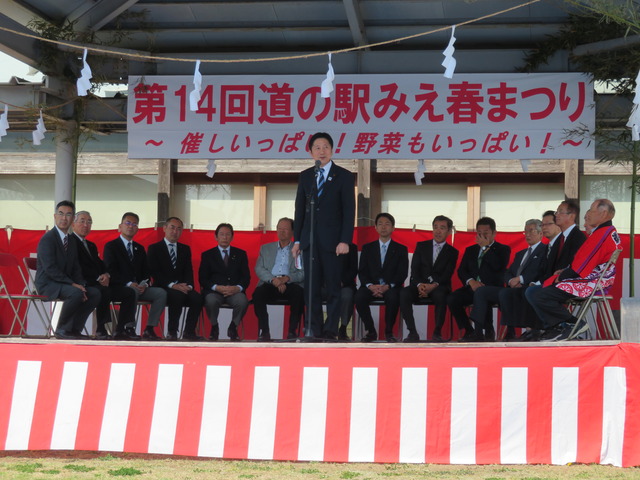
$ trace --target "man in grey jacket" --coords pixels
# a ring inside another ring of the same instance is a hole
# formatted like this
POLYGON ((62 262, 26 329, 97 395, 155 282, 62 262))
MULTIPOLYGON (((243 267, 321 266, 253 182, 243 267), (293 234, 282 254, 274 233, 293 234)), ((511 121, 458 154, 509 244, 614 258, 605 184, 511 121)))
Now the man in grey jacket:
POLYGON ((288 340, 298 337, 297 331, 304 304, 304 293, 302 285, 304 278, 303 270, 295 267, 296 260, 292 257, 291 252, 293 233, 293 220, 285 217, 279 220, 277 226, 278 241, 266 244, 261 247, 255 269, 259 282, 253 294, 252 300, 259 327, 259 334, 258 341, 271 341, 267 304, 277 301, 287 301, 290 306, 290 312, 288 334, 288 340))

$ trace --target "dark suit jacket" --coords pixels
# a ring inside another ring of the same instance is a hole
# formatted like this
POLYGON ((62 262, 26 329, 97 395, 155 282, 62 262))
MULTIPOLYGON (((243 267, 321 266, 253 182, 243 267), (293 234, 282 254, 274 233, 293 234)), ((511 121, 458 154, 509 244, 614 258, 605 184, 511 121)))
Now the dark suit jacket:
POLYGON ((510 247, 495 241, 485 253, 480 267, 478 267, 478 258, 480 250, 479 245, 475 244, 466 249, 460 265, 458 269, 458 275, 463 285, 466 285, 467 280, 479 277, 481 282, 485 285, 490 286, 504 286, 504 276, 508 263, 510 255, 510 247))
POLYGON ((231 246, 230 249, 228 266, 225 266, 223 259, 218 246, 217 246, 202 253, 201 262, 199 270, 199 279, 201 290, 204 295, 211 292, 212 285, 240 285, 245 293, 250 283, 250 273, 247 254, 244 250, 231 246))
POLYGON ((576 226, 572 230, 565 240, 564 245, 559 257, 558 258, 558 253, 560 237, 558 237, 552 246, 545 262, 544 272, 540 280, 543 281, 552 276, 555 271, 562 269, 570 265, 576 253, 582 244, 585 242, 586 238, 583 232, 576 226))
MULTIPOLYGON (((352 243, 355 213, 354 182, 354 177, 351 172, 333 163, 324 186, 322 196, 315 200, 314 227, 314 247, 329 252, 334 252, 338 243, 352 243)), ((295 241, 299 241, 301 250, 309 248, 311 223, 308 208, 308 199, 314 194, 316 182, 316 175, 313 167, 301 172, 299 180, 295 203, 294 235, 295 241)))
MULTIPOLYGON (((527 286, 532 282, 539 281, 546 263, 546 254, 547 246, 541 242, 533 251, 531 255, 526 260, 520 275, 523 277, 522 285, 527 286)), ((524 256, 528 249, 528 248, 517 252, 513 262, 505 274, 505 283, 517 276, 517 272, 524 256)))
POLYGON ((130 261, 126 248, 121 238, 119 237, 105 244, 104 253, 104 260, 107 270, 110 275, 110 285, 117 286, 126 286, 129 282, 140 283, 144 280, 150 280, 150 276, 147 265, 146 253, 144 247, 137 242, 133 242, 132 248, 134 253, 134 260, 130 261))
POLYGON ((187 285, 194 286, 194 276, 192 263, 191 250, 189 246, 181 243, 176 243, 177 257, 175 270, 173 267, 169 253, 169 248, 164 240, 153 244, 149 246, 147 255, 148 265, 148 269, 153 279, 154 286, 159 287, 168 288, 170 283, 186 283, 187 285))
POLYGON ((37 251, 37 266, 35 284, 39 294, 44 295, 51 299, 59 298, 62 285, 76 283, 84 286, 84 280, 78 259, 77 246, 77 238, 71 233, 68 238, 68 247, 66 253, 57 228, 54 227, 42 236, 38 244, 37 251))
POLYGON ((358 274, 360 280, 361 286, 366 288, 366 284, 380 284, 380 279, 383 279, 385 284, 400 288, 408 274, 408 250, 406 246, 392 240, 390 241, 385 258, 384 264, 381 264, 380 245, 378 240, 368 243, 363 246, 360 258, 358 274))
POLYGON ((418 284, 425 283, 434 283, 451 288, 451 278, 455 269, 459 253, 457 249, 448 244, 444 245, 437 258, 435 264, 433 264, 433 240, 417 242, 411 265, 411 279, 410 284, 417 287, 418 284))
POLYGON ((99 285, 97 278, 106 272, 106 267, 103 261, 99 256, 96 244, 86 239, 89 251, 84 247, 81 240, 76 235, 76 240, 78 257, 84 279, 85 279, 86 285, 93 286, 99 285))

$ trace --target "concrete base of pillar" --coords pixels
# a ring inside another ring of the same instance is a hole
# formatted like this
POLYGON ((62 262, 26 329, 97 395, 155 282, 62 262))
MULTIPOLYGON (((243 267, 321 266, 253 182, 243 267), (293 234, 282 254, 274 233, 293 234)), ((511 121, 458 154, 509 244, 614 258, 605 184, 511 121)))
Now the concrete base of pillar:
POLYGON ((621 340, 624 342, 640 343, 640 298, 621 298, 621 340))

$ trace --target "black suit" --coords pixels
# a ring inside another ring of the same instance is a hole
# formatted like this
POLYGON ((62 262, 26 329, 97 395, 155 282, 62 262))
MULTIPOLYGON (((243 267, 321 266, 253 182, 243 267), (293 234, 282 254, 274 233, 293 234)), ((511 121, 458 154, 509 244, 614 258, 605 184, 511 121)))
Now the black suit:
POLYGON ((247 310, 249 302, 246 295, 246 291, 250 283, 251 276, 248 264, 248 257, 244 250, 231 246, 229 248, 229 256, 228 265, 225 265, 220 250, 217 246, 202 253, 201 262, 199 270, 199 280, 202 293, 205 300, 205 305, 210 321, 214 327, 218 325, 218 317, 220 306, 225 303, 233 307, 232 321, 236 326, 240 323, 247 310), (214 285, 229 286, 240 286, 242 291, 227 297, 213 290, 214 285))
POLYGON ((446 299, 451 290, 451 279, 458 259, 459 251, 445 242, 434 264, 433 259, 433 239, 417 243, 411 263, 411 274, 410 285, 404 288, 400 295, 400 308, 409 333, 417 335, 413 310, 413 303, 432 302, 435 306, 435 325, 434 334, 440 335, 446 316, 446 299), (438 284, 424 300, 419 297, 418 284, 434 284, 438 284))
POLYGON ((105 325, 111 322, 110 307, 110 302, 115 301, 120 302, 118 321, 118 325, 124 325, 135 321, 136 303, 136 299, 135 292, 130 288, 120 285, 115 285, 103 286, 96 279, 107 272, 106 266, 99 256, 97 246, 91 241, 84 239, 86 243, 86 247, 83 245, 81 236, 77 236, 77 247, 79 262, 87 285, 97 288, 100 292, 100 301, 96 308, 98 325, 97 332, 105 332, 105 325))
POLYGON ((69 335, 82 332, 87 318, 98 303, 100 298, 99 290, 86 286, 86 294, 71 284, 85 285, 78 259, 77 246, 77 238, 72 234, 68 235, 68 245, 65 251, 58 229, 54 227, 40 239, 37 249, 37 266, 35 284, 39 294, 47 296, 51 300, 64 300, 56 330, 57 334, 69 335))
POLYGON ((516 326, 523 321, 523 308, 527 303, 524 297, 524 291, 531 282, 535 282, 540 278, 546 257, 546 245, 539 243, 529 256, 525 259, 525 263, 521 266, 523 259, 529 248, 517 252, 513 262, 504 275, 504 283, 508 286, 484 286, 477 289, 474 294, 472 311, 470 315, 475 324, 482 328, 492 329, 491 322, 487 315, 491 310, 491 305, 499 303, 502 314, 502 323, 507 325, 516 326), (522 287, 510 288, 508 283, 511 279, 522 276, 522 287))
POLYGON ((183 332, 186 335, 195 336, 196 327, 203 303, 202 296, 193 289, 194 283, 194 278, 190 246, 180 243, 176 243, 176 267, 174 268, 171 259, 167 243, 164 239, 149 246, 147 259, 150 272, 155 286, 162 288, 167 292, 167 302, 169 318, 168 325, 168 332, 172 335, 176 335, 179 327, 179 322, 183 307, 188 307, 188 311, 183 332), (175 283, 183 283, 193 287, 186 294, 169 286, 175 283))
POLYGON ((300 174, 295 203, 294 239, 299 242, 303 255, 304 273, 312 272, 312 276, 305 274, 304 289, 309 293, 309 286, 312 281, 312 292, 305 295, 308 310, 309 295, 312 299, 311 326, 315 337, 335 337, 338 333, 338 326, 340 314, 340 294, 341 260, 335 255, 336 246, 340 243, 350 244, 352 240, 355 215, 354 178, 352 173, 332 162, 321 196, 317 196, 317 178, 314 168, 307 169, 300 174), (315 202, 314 217, 314 236, 313 269, 310 271, 310 261, 312 254, 310 250, 311 229, 310 206, 309 200, 313 198, 315 202), (324 284, 327 294, 327 322, 323 325, 321 288, 324 284))
POLYGON ((452 314, 456 320, 459 329, 464 329, 469 333, 473 330, 464 307, 474 303, 474 292, 467 282, 472 279, 478 280, 485 285, 500 287, 504 285, 504 276, 510 256, 510 247, 495 241, 490 246, 486 248, 481 260, 479 262, 480 246, 476 244, 468 247, 465 251, 458 270, 458 275, 464 286, 449 294, 447 298, 447 303, 452 314))
MULTIPOLYGON (((130 283, 140 284, 144 281, 150 282, 150 274, 148 269, 146 253, 144 247, 138 243, 132 241, 133 260, 130 260, 122 235, 104 245, 104 262, 111 277, 110 281, 113 286, 119 286, 128 287, 130 283)), ((136 302, 139 300, 151 302, 147 325, 151 327, 157 326, 166 304, 167 295, 163 289, 155 287, 147 287, 142 294, 132 287, 136 297, 136 302)), ((118 332, 122 332, 127 325, 118 323, 118 332)))
POLYGON ((561 236, 556 239, 549 252, 544 274, 541 280, 542 282, 554 274, 555 271, 566 268, 571 265, 576 253, 581 246, 585 242, 586 238, 583 232, 576 225, 567 236, 559 253, 561 236))
POLYGON ((407 247, 390 239, 383 264, 381 260, 381 244, 378 240, 363 245, 360 258, 358 275, 361 285, 356 294, 355 299, 356 308, 368 333, 376 332, 370 309, 370 302, 379 298, 374 296, 367 285, 390 285, 389 289, 384 292, 382 299, 385 305, 385 335, 387 339, 393 336, 393 328, 400 304, 400 292, 408 272, 408 251, 407 247))

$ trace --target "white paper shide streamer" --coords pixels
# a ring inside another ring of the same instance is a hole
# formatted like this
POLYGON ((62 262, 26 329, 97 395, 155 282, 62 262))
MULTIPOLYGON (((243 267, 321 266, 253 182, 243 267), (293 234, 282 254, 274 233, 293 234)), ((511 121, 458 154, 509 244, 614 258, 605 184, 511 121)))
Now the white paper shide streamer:
POLYGON ((328 70, 326 75, 326 79, 322 81, 321 88, 321 97, 326 98, 330 97, 331 92, 334 90, 333 81, 335 77, 334 71, 332 66, 331 59, 332 54, 328 52, 329 61, 328 66, 328 70))
POLYGON ((216 170, 216 164, 214 159, 209 159, 208 162, 206 176, 212 179, 214 175, 216 170))
POLYGON ((34 145, 41 145, 41 140, 45 139, 45 132, 47 131, 45 127, 42 114, 42 110, 40 110, 40 114, 36 129, 32 132, 33 142, 34 145))
POLYGON ((424 161, 424 159, 420 159, 419 158, 416 172, 414 174, 415 181, 416 185, 422 185, 422 178, 425 176, 426 168, 424 161))
POLYGON ((635 95, 633 101, 633 105, 628 123, 625 125, 631 129, 632 141, 640 141, 640 107, 639 109, 640 101, 640 70, 636 79, 636 88, 635 95))
POLYGON ((0 143, 2 138, 2 137, 7 135, 7 131, 10 127, 9 123, 8 122, 8 107, 5 103, 4 112, 0 117, 0 143))
POLYGON ((88 92, 92 86, 91 82, 92 74, 91 68, 89 66, 86 61, 87 53, 87 49, 84 49, 83 58, 83 67, 81 71, 81 75, 77 81, 77 90, 79 96, 86 96, 88 92))
POLYGON ((195 67, 193 83, 194 86, 194 90, 190 92, 189 98, 190 102, 190 111, 198 111, 198 104, 201 98, 202 76, 199 70, 200 65, 201 61, 197 60, 195 67))
POLYGON ((455 33, 455 24, 452 28, 451 37, 448 45, 443 52, 445 58, 441 65, 445 67, 444 77, 450 79, 452 78, 454 73, 457 62, 453 56, 455 49, 454 45, 456 38, 454 35, 455 33))

